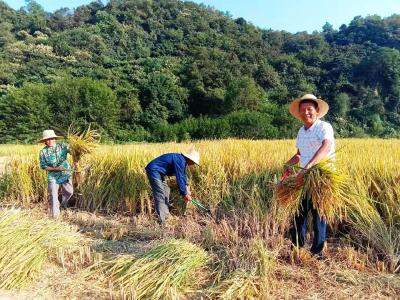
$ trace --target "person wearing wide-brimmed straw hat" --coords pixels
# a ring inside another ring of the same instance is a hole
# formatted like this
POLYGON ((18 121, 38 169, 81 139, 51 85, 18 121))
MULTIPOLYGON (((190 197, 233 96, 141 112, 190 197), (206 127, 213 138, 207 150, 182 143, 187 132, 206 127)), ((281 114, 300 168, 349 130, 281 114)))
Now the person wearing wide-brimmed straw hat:
MULTIPOLYGON (((318 98, 312 94, 307 94, 292 101, 289 106, 289 112, 296 118, 303 122, 303 126, 299 129, 296 142, 297 152, 286 164, 285 174, 288 175, 291 171, 291 166, 299 163, 302 170, 298 173, 297 178, 298 185, 304 183, 304 175, 305 171, 323 159, 328 158, 334 159, 335 147, 334 134, 332 126, 328 123, 320 119, 328 113, 329 105, 323 100, 318 98)), ((326 238, 326 231, 327 225, 325 220, 319 216, 317 210, 312 206, 311 199, 304 197, 300 206, 298 214, 295 218, 292 226, 290 230, 291 239, 294 246, 299 247, 303 247, 305 243, 305 236, 307 225, 307 216, 310 209, 313 216, 313 221, 314 237, 311 249, 312 254, 318 257, 322 257, 322 252, 326 238)))
POLYGON ((164 154, 152 160, 145 168, 148 179, 151 186, 154 200, 155 208, 158 218, 160 224, 164 225, 169 214, 170 202, 169 203, 170 189, 166 181, 166 176, 175 176, 179 191, 185 202, 187 203, 192 200, 186 174, 186 166, 199 165, 200 155, 198 151, 193 150, 188 153, 170 153, 164 154))
POLYGON ((73 188, 71 176, 72 176, 72 170, 67 160, 68 148, 68 144, 65 142, 56 142, 56 140, 61 140, 64 138, 55 134, 54 130, 44 130, 42 138, 37 142, 46 144, 45 146, 40 152, 39 157, 41 169, 46 170, 48 179, 48 192, 50 208, 52 217, 57 218, 60 213, 60 204, 58 198, 58 194, 60 187, 62 196, 61 207, 66 208, 69 200, 73 194, 73 188))

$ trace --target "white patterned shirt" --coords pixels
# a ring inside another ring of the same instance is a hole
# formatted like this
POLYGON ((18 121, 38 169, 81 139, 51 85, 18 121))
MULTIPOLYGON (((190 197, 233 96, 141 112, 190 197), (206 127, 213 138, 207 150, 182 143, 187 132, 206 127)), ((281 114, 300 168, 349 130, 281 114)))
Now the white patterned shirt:
POLYGON ((324 121, 317 119, 314 123, 309 129, 305 129, 303 125, 300 129, 298 133, 296 142, 296 146, 300 153, 300 166, 302 167, 306 166, 313 157, 318 150, 322 145, 323 140, 327 139, 327 140, 331 141, 331 147, 328 153, 328 157, 334 159, 335 151, 334 133, 332 126, 328 123, 324 121))

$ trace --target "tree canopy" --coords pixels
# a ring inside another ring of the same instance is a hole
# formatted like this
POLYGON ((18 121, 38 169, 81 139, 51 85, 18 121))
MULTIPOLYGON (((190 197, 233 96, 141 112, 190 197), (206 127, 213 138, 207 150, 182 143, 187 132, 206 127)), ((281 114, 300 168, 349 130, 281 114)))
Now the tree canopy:
POLYGON ((229 137, 258 138, 287 138, 295 136, 299 123, 287 114, 287 104, 294 98, 306 93, 312 93, 327 100, 331 108, 327 118, 334 126, 337 135, 344 137, 360 136, 398 137, 400 133, 400 15, 383 18, 375 15, 366 17, 357 16, 349 23, 336 30, 327 22, 320 31, 292 33, 261 29, 241 18, 235 19, 210 7, 176 0, 112 0, 104 4, 99 0, 75 9, 62 8, 52 13, 47 12, 33 0, 28 0, 25 7, 16 11, 0 0, 0 142, 32 142, 39 136, 41 131, 49 127, 65 132, 71 122, 81 127, 90 123, 101 131, 108 140, 116 142, 143 141, 158 141, 229 137))

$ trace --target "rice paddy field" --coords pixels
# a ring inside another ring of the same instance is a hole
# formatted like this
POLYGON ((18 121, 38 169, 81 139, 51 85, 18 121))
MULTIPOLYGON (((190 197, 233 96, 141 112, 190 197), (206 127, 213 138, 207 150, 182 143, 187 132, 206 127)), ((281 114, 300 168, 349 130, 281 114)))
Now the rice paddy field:
POLYGON ((305 249, 291 249, 287 233, 292 216, 281 204, 274 191, 274 184, 281 176, 284 163, 296 152, 294 140, 264 141, 228 140, 157 144, 102 145, 93 152, 81 158, 79 179, 76 183, 72 207, 63 211, 59 219, 53 220, 48 217, 46 173, 39 169, 38 156, 41 146, 0 145, 0 246, 0 299, 300 299, 398 299, 400 294, 400 140, 360 139, 337 140, 336 171, 346 183, 341 193, 340 213, 325 207, 324 211, 329 218, 328 240, 322 261, 311 257, 308 250, 312 239, 312 229, 308 235, 308 243, 305 249), (173 152, 186 152, 195 147, 201 154, 201 167, 191 167, 188 173, 193 197, 210 209, 211 213, 202 210, 190 203, 185 207, 172 178, 169 182, 172 188, 173 211, 166 227, 156 223, 151 195, 144 168, 149 161, 162 153, 173 152))

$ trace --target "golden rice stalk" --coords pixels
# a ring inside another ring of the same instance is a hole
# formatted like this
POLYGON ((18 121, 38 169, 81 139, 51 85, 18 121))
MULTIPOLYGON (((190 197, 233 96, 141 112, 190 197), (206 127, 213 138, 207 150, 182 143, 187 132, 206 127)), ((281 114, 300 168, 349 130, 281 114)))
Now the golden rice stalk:
POLYGON ((74 163, 78 163, 84 155, 92 153, 97 146, 100 138, 100 134, 95 130, 91 129, 89 124, 89 127, 81 133, 75 130, 74 130, 71 125, 68 131, 67 139, 69 146, 69 150, 72 156, 74 163))
POLYGON ((280 208, 280 214, 286 216, 292 216, 296 214, 303 198, 311 199, 313 207, 318 211, 319 215, 331 224, 337 219, 341 220, 346 216, 349 205, 348 182, 347 176, 341 174, 335 169, 331 160, 327 159, 319 162, 304 172, 304 182, 302 186, 296 183, 296 175, 291 176, 274 186, 274 198, 280 208))
POLYGON ((262 282, 260 276, 253 275, 243 271, 238 271, 233 273, 229 278, 221 282, 216 288, 212 290, 210 295, 212 299, 222 299, 226 300, 247 299, 262 299, 262 293, 261 284, 262 282))
MULTIPOLYGON (((371 249, 374 254, 374 256, 383 259, 382 268, 386 269, 390 272, 398 272, 400 269, 400 229, 399 224, 394 221, 393 217, 387 220, 381 216, 379 211, 372 204, 364 200, 363 208, 366 210, 364 211, 352 209, 349 214, 349 222, 352 227, 352 239, 360 248, 371 249)), ((397 213, 398 215, 398 209, 393 210, 393 216, 397 213)))
POLYGON ((195 245, 185 240, 177 240, 173 239, 154 247, 137 259, 131 256, 121 256, 109 261, 102 262, 92 268, 91 276, 96 279, 99 271, 101 272, 112 287, 115 293, 134 299, 171 299, 188 292, 194 287, 198 286, 201 281, 199 276, 199 271, 204 268, 209 259, 207 252, 195 245))
POLYGON ((77 245, 81 238, 77 231, 72 229, 70 226, 54 220, 46 219, 38 219, 19 210, 1 210, 0 215, 0 288, 6 288, 7 289, 22 286, 36 277, 41 270, 46 260, 58 257, 58 253, 61 248, 71 248, 77 245))
POLYGON ((302 191, 302 186, 297 184, 296 179, 296 175, 292 175, 284 180, 274 185, 273 186, 273 197, 278 207, 278 217, 286 220, 287 216, 291 216, 295 215, 298 211, 300 203, 302 191))
POLYGON ((303 195, 309 199, 311 199, 313 207, 317 210, 319 215, 331 224, 336 220, 341 220, 346 217, 349 204, 349 201, 348 177, 338 172, 335 168, 331 160, 327 159, 321 161, 306 171, 304 180, 303 195))

